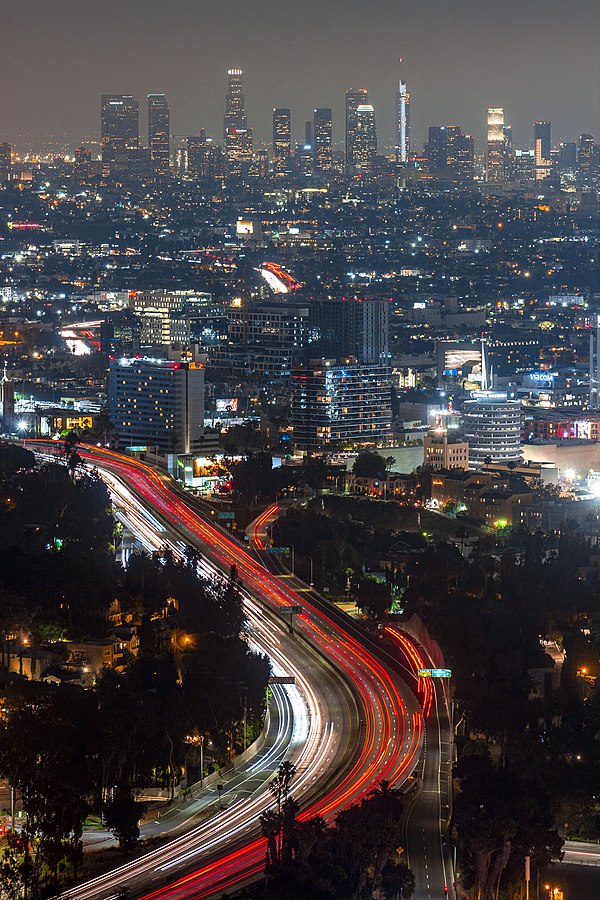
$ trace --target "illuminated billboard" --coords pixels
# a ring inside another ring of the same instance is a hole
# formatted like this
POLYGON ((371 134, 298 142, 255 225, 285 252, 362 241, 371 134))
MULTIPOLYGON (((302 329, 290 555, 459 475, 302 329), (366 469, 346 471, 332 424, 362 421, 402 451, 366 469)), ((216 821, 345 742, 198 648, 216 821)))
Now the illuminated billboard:
POLYGON ((225 398, 223 399, 216 399, 216 411, 219 413, 237 412, 238 408, 238 398, 225 398))

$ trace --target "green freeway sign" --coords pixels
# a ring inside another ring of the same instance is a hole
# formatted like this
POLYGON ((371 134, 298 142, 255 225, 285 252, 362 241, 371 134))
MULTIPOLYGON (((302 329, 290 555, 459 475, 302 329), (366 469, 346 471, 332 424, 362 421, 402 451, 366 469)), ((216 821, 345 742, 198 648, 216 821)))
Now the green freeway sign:
POLYGON ((235 512, 229 511, 217 511, 217 518, 220 520, 235 520, 235 512))
POLYGON ((419 669, 417 675, 421 678, 451 678, 451 669, 419 669))
POLYGON ((289 555, 290 551, 289 547, 269 547, 268 552, 272 554, 289 555))

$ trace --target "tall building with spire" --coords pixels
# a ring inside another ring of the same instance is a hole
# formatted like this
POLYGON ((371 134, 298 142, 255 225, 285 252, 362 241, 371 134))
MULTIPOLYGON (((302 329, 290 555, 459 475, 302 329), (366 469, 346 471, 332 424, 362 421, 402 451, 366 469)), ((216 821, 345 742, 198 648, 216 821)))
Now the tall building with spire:
POLYGON ((345 136, 346 168, 347 174, 353 175, 355 171, 355 148, 358 106, 368 104, 368 92, 366 89, 346 90, 345 121, 345 136))
POLYGON ((489 108, 487 112, 487 142, 486 165, 486 182, 491 183, 498 183, 503 181, 505 176, 505 143, 504 112, 503 108, 489 108))
POLYGON ((148 94, 148 145, 155 171, 159 174, 165 174, 169 171, 170 161, 170 131, 169 108, 167 100, 164 94, 148 94))
POLYGON ((396 100, 397 134, 397 161, 401 163, 407 163, 410 152, 410 94, 408 93, 406 83, 400 79, 396 100))
POLYGON ((243 71, 238 68, 228 69, 228 88, 226 96, 224 122, 224 145, 228 174, 235 175, 240 175, 252 160, 253 141, 252 136, 252 130, 248 128, 245 110, 245 99, 243 91, 243 71))

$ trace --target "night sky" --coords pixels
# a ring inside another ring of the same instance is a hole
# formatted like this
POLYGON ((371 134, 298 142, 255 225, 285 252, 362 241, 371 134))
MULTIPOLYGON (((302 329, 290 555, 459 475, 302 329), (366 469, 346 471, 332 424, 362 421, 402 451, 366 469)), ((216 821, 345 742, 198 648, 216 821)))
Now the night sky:
POLYGON ((458 124, 482 140, 487 106, 504 106, 517 146, 531 144, 533 119, 551 120, 553 142, 575 139, 582 130, 599 135, 600 64, 599 60, 600 4, 592 0, 340 0, 82 0, 3 0, 1 22, 0 138, 20 146, 21 138, 40 141, 62 134, 73 147, 86 138, 98 139, 100 93, 132 93, 140 100, 142 136, 145 128, 145 98, 148 92, 165 92, 169 99, 173 134, 197 133, 201 126, 220 140, 227 67, 240 66, 244 69, 247 113, 257 141, 269 140, 273 106, 292 107, 294 137, 299 140, 314 106, 334 107, 334 141, 342 142, 344 91, 350 87, 368 87, 376 112, 380 145, 392 143, 395 82, 400 72, 408 82, 412 105, 413 147, 420 147, 429 124, 458 124))

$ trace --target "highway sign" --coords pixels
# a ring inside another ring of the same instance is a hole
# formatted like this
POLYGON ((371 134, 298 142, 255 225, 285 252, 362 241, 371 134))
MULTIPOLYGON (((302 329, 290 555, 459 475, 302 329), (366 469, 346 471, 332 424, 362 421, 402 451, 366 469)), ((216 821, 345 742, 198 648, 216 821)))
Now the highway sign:
POLYGON ((268 547, 267 549, 269 553, 273 554, 289 556, 290 552, 290 547, 268 547))
POLYGON ((451 669, 419 669, 417 674, 419 678, 451 678, 451 669))
POLYGON ((293 615, 299 615, 303 612, 303 608, 300 604, 296 606, 289 606, 281 608, 281 612, 286 613, 293 615))
POLYGON ((289 685, 293 685, 296 683, 295 676, 271 676, 269 679, 269 684, 289 685))
POLYGON ((217 511, 217 518, 221 520, 235 520, 235 512, 229 511, 217 511))

